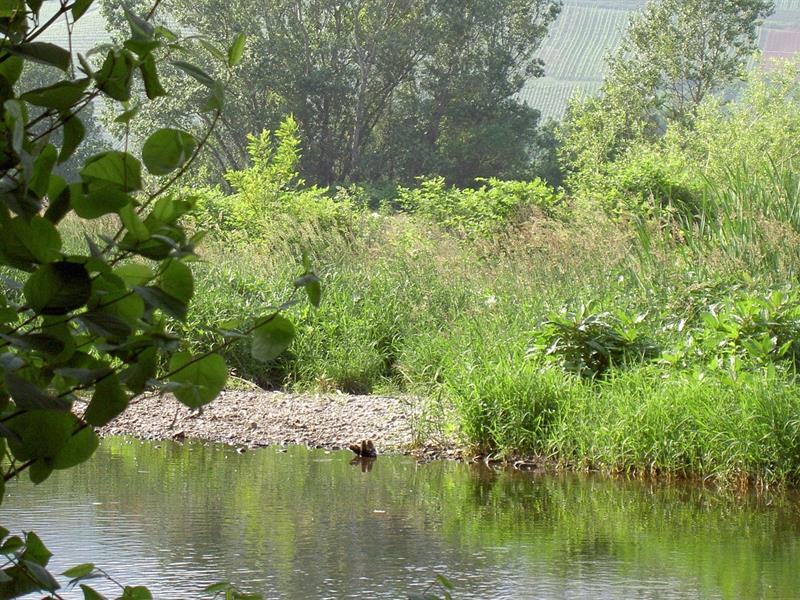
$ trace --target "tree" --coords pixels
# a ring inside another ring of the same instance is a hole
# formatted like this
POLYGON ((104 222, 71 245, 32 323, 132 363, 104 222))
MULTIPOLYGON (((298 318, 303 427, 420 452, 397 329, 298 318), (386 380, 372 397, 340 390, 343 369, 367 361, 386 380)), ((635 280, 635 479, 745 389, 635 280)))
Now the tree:
MULTIPOLYGON (((287 113, 295 116, 303 134, 302 176, 313 183, 323 184, 377 177, 390 171, 407 179, 431 170, 450 170, 463 181, 523 162, 538 115, 513 98, 527 76, 541 72, 541 65, 533 56, 560 4, 557 0, 472 0, 464 4, 443 0, 268 0, 238 0, 233 4, 212 0, 167 0, 164 9, 181 27, 212 41, 239 29, 248 33, 250 52, 228 83, 231 98, 210 143, 217 178, 227 170, 243 168, 246 161, 245 135, 276 128, 287 113), (476 152, 495 146, 499 155, 489 151, 478 169, 476 152), (433 153, 436 160, 418 160, 433 153), (459 166, 448 164, 447 155, 459 166), (456 158, 462 152, 470 158, 456 158)), ((197 127, 201 118, 191 107, 192 88, 146 114, 147 127, 178 123, 185 128, 197 127)), ((117 29, 123 25, 116 16, 121 0, 106 0, 106 14, 117 29)))
POLYGON ((640 99, 642 103, 668 122, 687 122, 705 97, 721 90, 742 76, 745 64, 757 49, 757 27, 775 9, 772 0, 653 0, 642 13, 632 18, 620 47, 610 58, 608 81, 640 99))
MULTIPOLYGON (((218 0, 174 0, 164 3, 170 18, 186 30, 202 36, 207 46, 237 30, 249 33, 249 53, 228 84, 230 100, 210 143, 217 177, 227 170, 245 168, 247 158, 246 135, 277 128, 284 117, 291 113, 299 123, 304 135, 303 175, 316 183, 328 184, 351 177, 359 164, 363 149, 397 85, 404 80, 424 53, 429 6, 430 0, 346 0, 339 2, 325 0, 240 0, 232 4, 218 0)), ((195 128, 202 119, 191 100, 196 90, 188 89, 146 114, 148 127, 174 121, 195 128)), ((105 14, 117 30, 124 26, 118 19, 120 1, 106 1, 105 14)), ((211 74, 218 73, 210 55, 206 66, 211 74)))
MULTIPOLYGON (((470 0, 462 3, 438 2, 435 13, 437 44, 419 67, 403 102, 399 103, 396 119, 407 131, 391 133, 405 144, 410 144, 414 151, 409 160, 395 162, 402 180, 422 174, 444 175, 452 184, 468 185, 477 177, 517 177, 525 175, 530 163, 530 153, 540 114, 516 98, 527 79, 543 75, 543 65, 535 53, 560 9, 559 2, 516 0, 470 0)), ((389 145, 384 162, 392 163, 395 155, 403 156, 401 148, 389 145)))
MULTIPOLYGON (((183 403, 196 408, 212 400, 227 382, 227 368, 217 348, 191 355, 171 332, 170 323, 185 318, 194 287, 190 265, 200 236, 190 236, 180 222, 193 205, 171 193, 173 185, 196 159, 224 110, 224 87, 199 67, 174 56, 188 49, 176 33, 150 23, 155 10, 125 14, 130 33, 119 44, 104 48, 96 67, 59 45, 38 40, 56 19, 67 19, 71 31, 93 0, 61 0, 57 4, 14 0, 0 6, 0 89, 3 117, 0 121, 0 264, 3 273, 0 318, 0 500, 5 482, 26 472, 35 484, 44 481, 55 469, 68 469, 91 457, 99 442, 94 428, 106 424, 125 410, 133 396, 151 388, 172 392, 183 403), (56 168, 78 152, 85 139, 83 112, 98 97, 118 109, 118 121, 126 125, 137 118, 131 102, 136 85, 144 89, 144 102, 167 96, 158 71, 167 62, 203 88, 201 111, 211 126, 198 137, 177 128, 158 129, 143 137, 141 147, 105 151, 88 157, 76 171, 57 175, 56 168), (83 251, 65 239, 85 222, 102 217, 115 226, 107 235, 85 235, 83 251), (59 74, 55 81, 26 91, 21 88, 22 75, 38 63, 59 74)), ((0 598, 11 598, 38 590, 57 598, 58 582, 47 570, 50 553, 33 531, 22 538, 0 528, 0 552, 8 561, 0 571, 0 598)), ((293 325, 284 317, 272 311, 241 324, 240 333, 251 335, 253 356, 270 361, 293 339, 293 325)), ((244 53, 244 37, 232 34, 228 51, 220 56, 227 68, 235 68, 244 53)), ((297 290, 305 288, 314 304, 319 300, 319 281, 308 271, 296 284, 297 290)), ((99 574, 93 565, 80 565, 65 574, 77 582, 99 574)), ((151 598, 146 589, 126 587, 119 598, 151 598)), ((82 585, 85 599, 101 598, 90 587, 82 585)), ((237 591, 217 588, 209 592, 231 591, 229 597, 239 597, 237 591)))
POLYGON ((636 143, 657 141, 670 125, 691 128, 697 109, 709 95, 720 93, 743 75, 745 65, 756 49, 757 25, 774 10, 771 0, 652 0, 642 12, 633 16, 619 48, 607 58, 608 72, 598 95, 571 103, 559 134, 561 145, 559 155, 573 189, 604 175, 605 168, 636 143))

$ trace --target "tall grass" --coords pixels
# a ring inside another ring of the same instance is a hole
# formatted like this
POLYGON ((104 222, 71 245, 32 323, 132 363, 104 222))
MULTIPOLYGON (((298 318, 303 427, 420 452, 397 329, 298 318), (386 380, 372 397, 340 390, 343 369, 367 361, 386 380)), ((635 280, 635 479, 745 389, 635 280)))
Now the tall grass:
MULTIPOLYGON (((439 193, 466 215, 477 197, 507 208, 494 191, 460 197, 457 189, 424 188, 427 210, 414 214, 377 214, 358 208, 353 196, 333 197, 323 190, 272 190, 269 203, 263 204, 254 179, 246 229, 219 228, 208 238, 195 269, 196 289, 188 320, 177 332, 196 351, 220 343, 226 324, 271 311, 292 295, 302 253, 309 255, 323 282, 323 301, 318 311, 301 304, 289 310, 299 333, 289 350, 268 366, 252 361, 246 342, 225 347, 226 358, 236 374, 262 386, 307 390, 407 393, 419 398, 421 437, 443 435, 479 452, 535 453, 572 466, 626 472, 800 483, 800 393, 795 372, 800 362, 800 295, 795 282, 800 269, 800 179, 789 160, 766 160, 758 154, 759 164, 733 162, 692 178, 693 201, 676 206, 654 199, 646 212, 606 214, 584 200, 569 206, 559 193, 557 215, 546 210, 537 191, 529 205, 515 195, 517 209, 503 229, 478 227, 470 216, 442 220, 435 209, 439 193)), ((74 227, 65 245, 85 244, 84 234, 97 235, 113 224, 100 223, 87 232, 74 227)), ((237 196, 221 197, 219 191, 204 204, 223 211, 236 209, 237 196)), ((515 194, 527 193, 527 186, 508 185, 515 194)), ((213 224, 213 210, 197 223, 213 224)))
POLYGON ((278 306, 291 292, 301 249, 310 254, 324 283, 321 309, 291 308, 299 335, 288 352, 267 367, 251 361, 246 344, 229 348, 227 358, 238 375, 266 387, 365 393, 410 393, 420 398, 426 435, 443 434, 480 452, 536 453, 568 465, 612 471, 715 477, 723 480, 800 481, 800 396, 793 372, 798 359, 791 336, 800 335, 800 298, 791 284, 798 265, 797 246, 781 242, 794 233, 795 187, 784 172, 750 180, 732 169, 728 182, 707 182, 696 216, 683 222, 672 215, 643 221, 610 219, 596 213, 575 214, 568 220, 552 220, 534 211, 492 239, 465 237, 415 216, 354 213, 347 227, 322 227, 316 222, 277 225, 259 240, 209 241, 197 269, 197 291, 184 337, 199 349, 215 341, 214 326, 278 306), (609 370, 573 369, 575 357, 593 355, 609 370))

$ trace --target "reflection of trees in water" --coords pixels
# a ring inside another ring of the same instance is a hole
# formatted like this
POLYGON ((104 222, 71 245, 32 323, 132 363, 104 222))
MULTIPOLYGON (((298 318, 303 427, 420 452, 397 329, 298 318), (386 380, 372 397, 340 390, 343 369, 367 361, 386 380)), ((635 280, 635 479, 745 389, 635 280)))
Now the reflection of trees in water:
MULTIPOLYGON (((326 591, 335 596, 381 583, 388 595, 425 580, 437 569, 453 575, 461 595, 493 593, 515 576, 535 577, 565 587, 576 581, 671 581, 701 596, 758 597, 768 584, 777 596, 791 597, 800 584, 796 566, 800 551, 795 541, 800 531, 799 505, 787 497, 739 498, 692 486, 663 486, 576 476, 533 476, 451 463, 416 465, 409 459, 382 456, 367 465, 350 465, 347 453, 324 454, 293 447, 286 455, 269 448, 238 455, 231 449, 193 444, 143 444, 106 439, 96 458, 76 475, 46 483, 58 488, 54 497, 96 500, 106 506, 115 501, 120 517, 131 525, 129 542, 151 550, 166 572, 182 567, 221 578, 256 584, 275 596, 318 597, 326 591)), ((195 589, 189 581, 178 580, 182 590, 195 589)), ((25 497, 14 499, 23 508, 25 497)))

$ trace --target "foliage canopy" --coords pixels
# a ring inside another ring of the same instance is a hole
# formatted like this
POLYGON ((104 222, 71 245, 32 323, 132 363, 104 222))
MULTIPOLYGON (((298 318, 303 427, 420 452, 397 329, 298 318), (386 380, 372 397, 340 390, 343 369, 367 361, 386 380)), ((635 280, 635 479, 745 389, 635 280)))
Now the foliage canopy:
MULTIPOLYGON (((217 129, 211 134, 209 160, 205 165, 215 184, 226 171, 245 168, 248 157, 246 135, 276 129, 289 113, 298 121, 304 151, 299 170, 305 179, 319 185, 386 178, 409 182, 419 175, 439 174, 462 186, 478 176, 521 176, 530 163, 530 147, 539 114, 514 98, 527 77, 541 74, 542 66, 534 54, 560 9, 559 0, 472 0, 456 3, 443 0, 346 0, 338 3, 331 0, 238 0, 232 4, 218 0, 164 0, 165 20, 206 39, 224 39, 231 30, 247 32, 249 52, 228 82, 229 98, 217 129)), ((145 108, 135 133, 177 124, 191 132, 207 119, 194 102, 200 83, 182 88, 152 108, 145 108)), ((136 6, 128 0, 105 0, 105 15, 116 30, 125 30, 119 6, 136 6)), ((209 56, 200 63, 210 74, 224 78, 220 65, 209 56)), ((171 81, 168 68, 164 76, 171 81)))

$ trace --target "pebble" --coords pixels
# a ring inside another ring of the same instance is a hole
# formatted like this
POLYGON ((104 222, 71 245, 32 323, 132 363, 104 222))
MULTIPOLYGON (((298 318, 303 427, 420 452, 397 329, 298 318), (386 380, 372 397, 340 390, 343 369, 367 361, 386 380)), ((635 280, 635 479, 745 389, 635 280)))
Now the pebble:
MULTIPOLYGON (((100 430, 103 435, 124 434, 146 439, 198 439, 227 443, 240 448, 278 444, 297 444, 337 450, 362 439, 373 439, 380 453, 402 452, 410 449, 415 438, 411 418, 415 403, 413 398, 396 398, 339 394, 329 395, 309 395, 274 392, 257 392, 225 391, 212 403, 199 411, 190 411, 171 396, 143 396, 111 424, 100 430)), ((437 451, 428 446, 425 457, 437 455, 437 451)))

